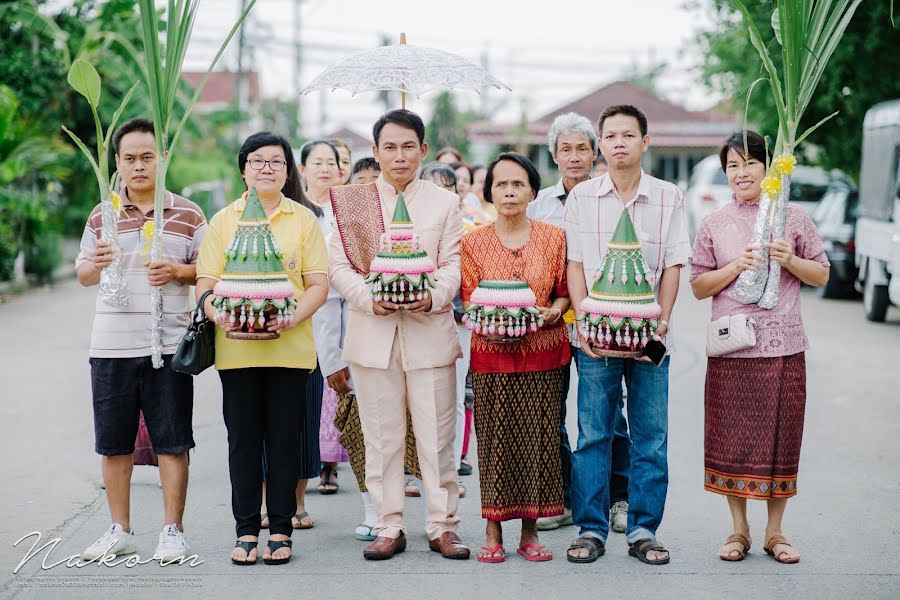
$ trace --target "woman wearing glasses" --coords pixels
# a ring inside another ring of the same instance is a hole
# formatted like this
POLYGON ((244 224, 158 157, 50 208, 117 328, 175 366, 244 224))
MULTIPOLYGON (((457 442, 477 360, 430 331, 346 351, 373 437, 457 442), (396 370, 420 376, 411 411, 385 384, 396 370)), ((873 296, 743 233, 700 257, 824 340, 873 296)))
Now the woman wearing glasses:
MULTIPOLYGON (((283 137, 262 131, 248 137, 239 151, 238 165, 248 189, 255 188, 271 226, 272 233, 284 256, 284 267, 296 291, 298 305, 291 321, 279 325, 273 320, 266 324, 271 331, 280 331, 280 338, 264 341, 232 340, 224 336, 228 325, 216 326, 216 364, 223 387, 223 415, 228 434, 232 506, 238 540, 231 554, 232 563, 243 565, 257 562, 257 541, 261 526, 262 464, 260 458, 265 440, 268 446, 267 500, 270 536, 262 557, 267 564, 281 564, 290 560, 292 523, 297 508, 295 495, 300 467, 299 435, 305 399, 298 391, 305 388, 307 376, 317 363, 310 316, 324 303, 327 292, 327 251, 317 218, 322 211, 303 197, 291 147, 283 137)), ((246 194, 217 213, 211 220, 198 257, 197 297, 212 289, 225 268, 225 249, 231 241, 247 202, 246 194)), ((212 297, 206 298, 206 315, 213 317, 212 297)))

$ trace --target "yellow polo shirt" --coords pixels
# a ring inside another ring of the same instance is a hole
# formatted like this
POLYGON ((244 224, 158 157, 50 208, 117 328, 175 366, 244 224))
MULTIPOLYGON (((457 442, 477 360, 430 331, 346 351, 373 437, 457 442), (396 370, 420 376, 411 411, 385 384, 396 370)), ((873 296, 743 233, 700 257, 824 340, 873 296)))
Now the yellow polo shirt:
MULTIPOLYGON (((327 274, 328 256, 325 242, 315 215, 307 208, 283 196, 279 207, 269 218, 272 233, 283 254, 284 267, 296 291, 294 298, 298 299, 304 292, 303 276, 316 273, 327 274)), ((229 340, 222 329, 216 328, 215 351, 215 363, 218 370, 254 367, 277 367, 314 369, 317 363, 311 318, 282 333, 279 338, 272 340, 229 340)), ((211 219, 200 249, 197 264, 197 278, 206 277, 219 280, 225 266, 225 250, 235 234, 238 222, 246 205, 246 195, 221 210, 211 219)))

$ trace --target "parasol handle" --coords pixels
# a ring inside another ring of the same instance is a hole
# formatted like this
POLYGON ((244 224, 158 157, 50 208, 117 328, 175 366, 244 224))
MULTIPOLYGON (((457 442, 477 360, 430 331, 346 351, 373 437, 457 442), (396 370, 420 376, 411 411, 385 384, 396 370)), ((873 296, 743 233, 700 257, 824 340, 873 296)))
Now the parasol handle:
MULTIPOLYGON (((401 107, 404 111, 406 108, 406 93, 401 91, 401 107)), ((400 45, 406 45, 406 36, 405 32, 400 32, 400 45)))

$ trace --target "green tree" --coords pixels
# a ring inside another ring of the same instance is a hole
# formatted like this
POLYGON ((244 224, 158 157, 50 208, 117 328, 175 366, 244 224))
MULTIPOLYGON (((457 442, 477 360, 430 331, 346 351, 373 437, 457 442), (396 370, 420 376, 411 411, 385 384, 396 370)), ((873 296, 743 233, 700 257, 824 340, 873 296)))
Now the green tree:
POLYGON ((466 127, 476 119, 475 113, 461 111, 457 108, 455 98, 451 91, 442 91, 434 98, 432 117, 426 129, 426 140, 429 145, 431 157, 442 147, 449 146, 457 148, 463 155, 467 155, 469 143, 466 136, 466 127))
MULTIPOLYGON (((900 70, 900 33, 892 26, 890 2, 871 0, 857 11, 827 66, 798 130, 802 132, 837 110, 839 114, 810 136, 807 145, 800 148, 805 159, 829 169, 838 168, 855 178, 859 172, 862 123, 866 111, 875 103, 900 97, 900 79, 896 75, 900 70)), ((747 28, 737 10, 728 2, 714 3, 705 1, 693 4, 693 9, 706 11, 713 18, 710 29, 700 32, 693 43, 693 51, 703 58, 699 70, 703 82, 712 90, 734 100, 734 109, 743 111, 753 82, 766 75, 759 58, 751 43, 747 28)), ((753 87, 748 109, 748 122, 775 142, 778 118, 771 93, 764 82, 753 87)), ((758 28, 775 45, 772 23, 775 0, 755 0, 746 4, 758 28)), ((770 44, 769 55, 780 69, 781 53, 770 44)))
POLYGON ((11 88, 0 84, 0 280, 11 279, 14 260, 22 248, 26 251, 26 270, 35 273, 44 280, 49 277, 61 258, 59 254, 58 222, 53 218, 58 198, 56 180, 68 175, 68 159, 72 150, 56 136, 37 133, 31 119, 20 112, 20 101, 11 88))

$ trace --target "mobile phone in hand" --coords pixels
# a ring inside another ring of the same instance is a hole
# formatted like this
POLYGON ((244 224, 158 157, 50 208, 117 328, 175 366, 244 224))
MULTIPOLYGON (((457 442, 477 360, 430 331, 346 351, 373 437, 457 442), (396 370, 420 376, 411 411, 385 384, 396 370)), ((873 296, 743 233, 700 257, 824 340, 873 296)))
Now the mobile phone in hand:
POLYGON ((651 339, 643 349, 643 354, 653 362, 657 366, 659 366, 665 357, 667 349, 665 345, 658 339, 651 339))

